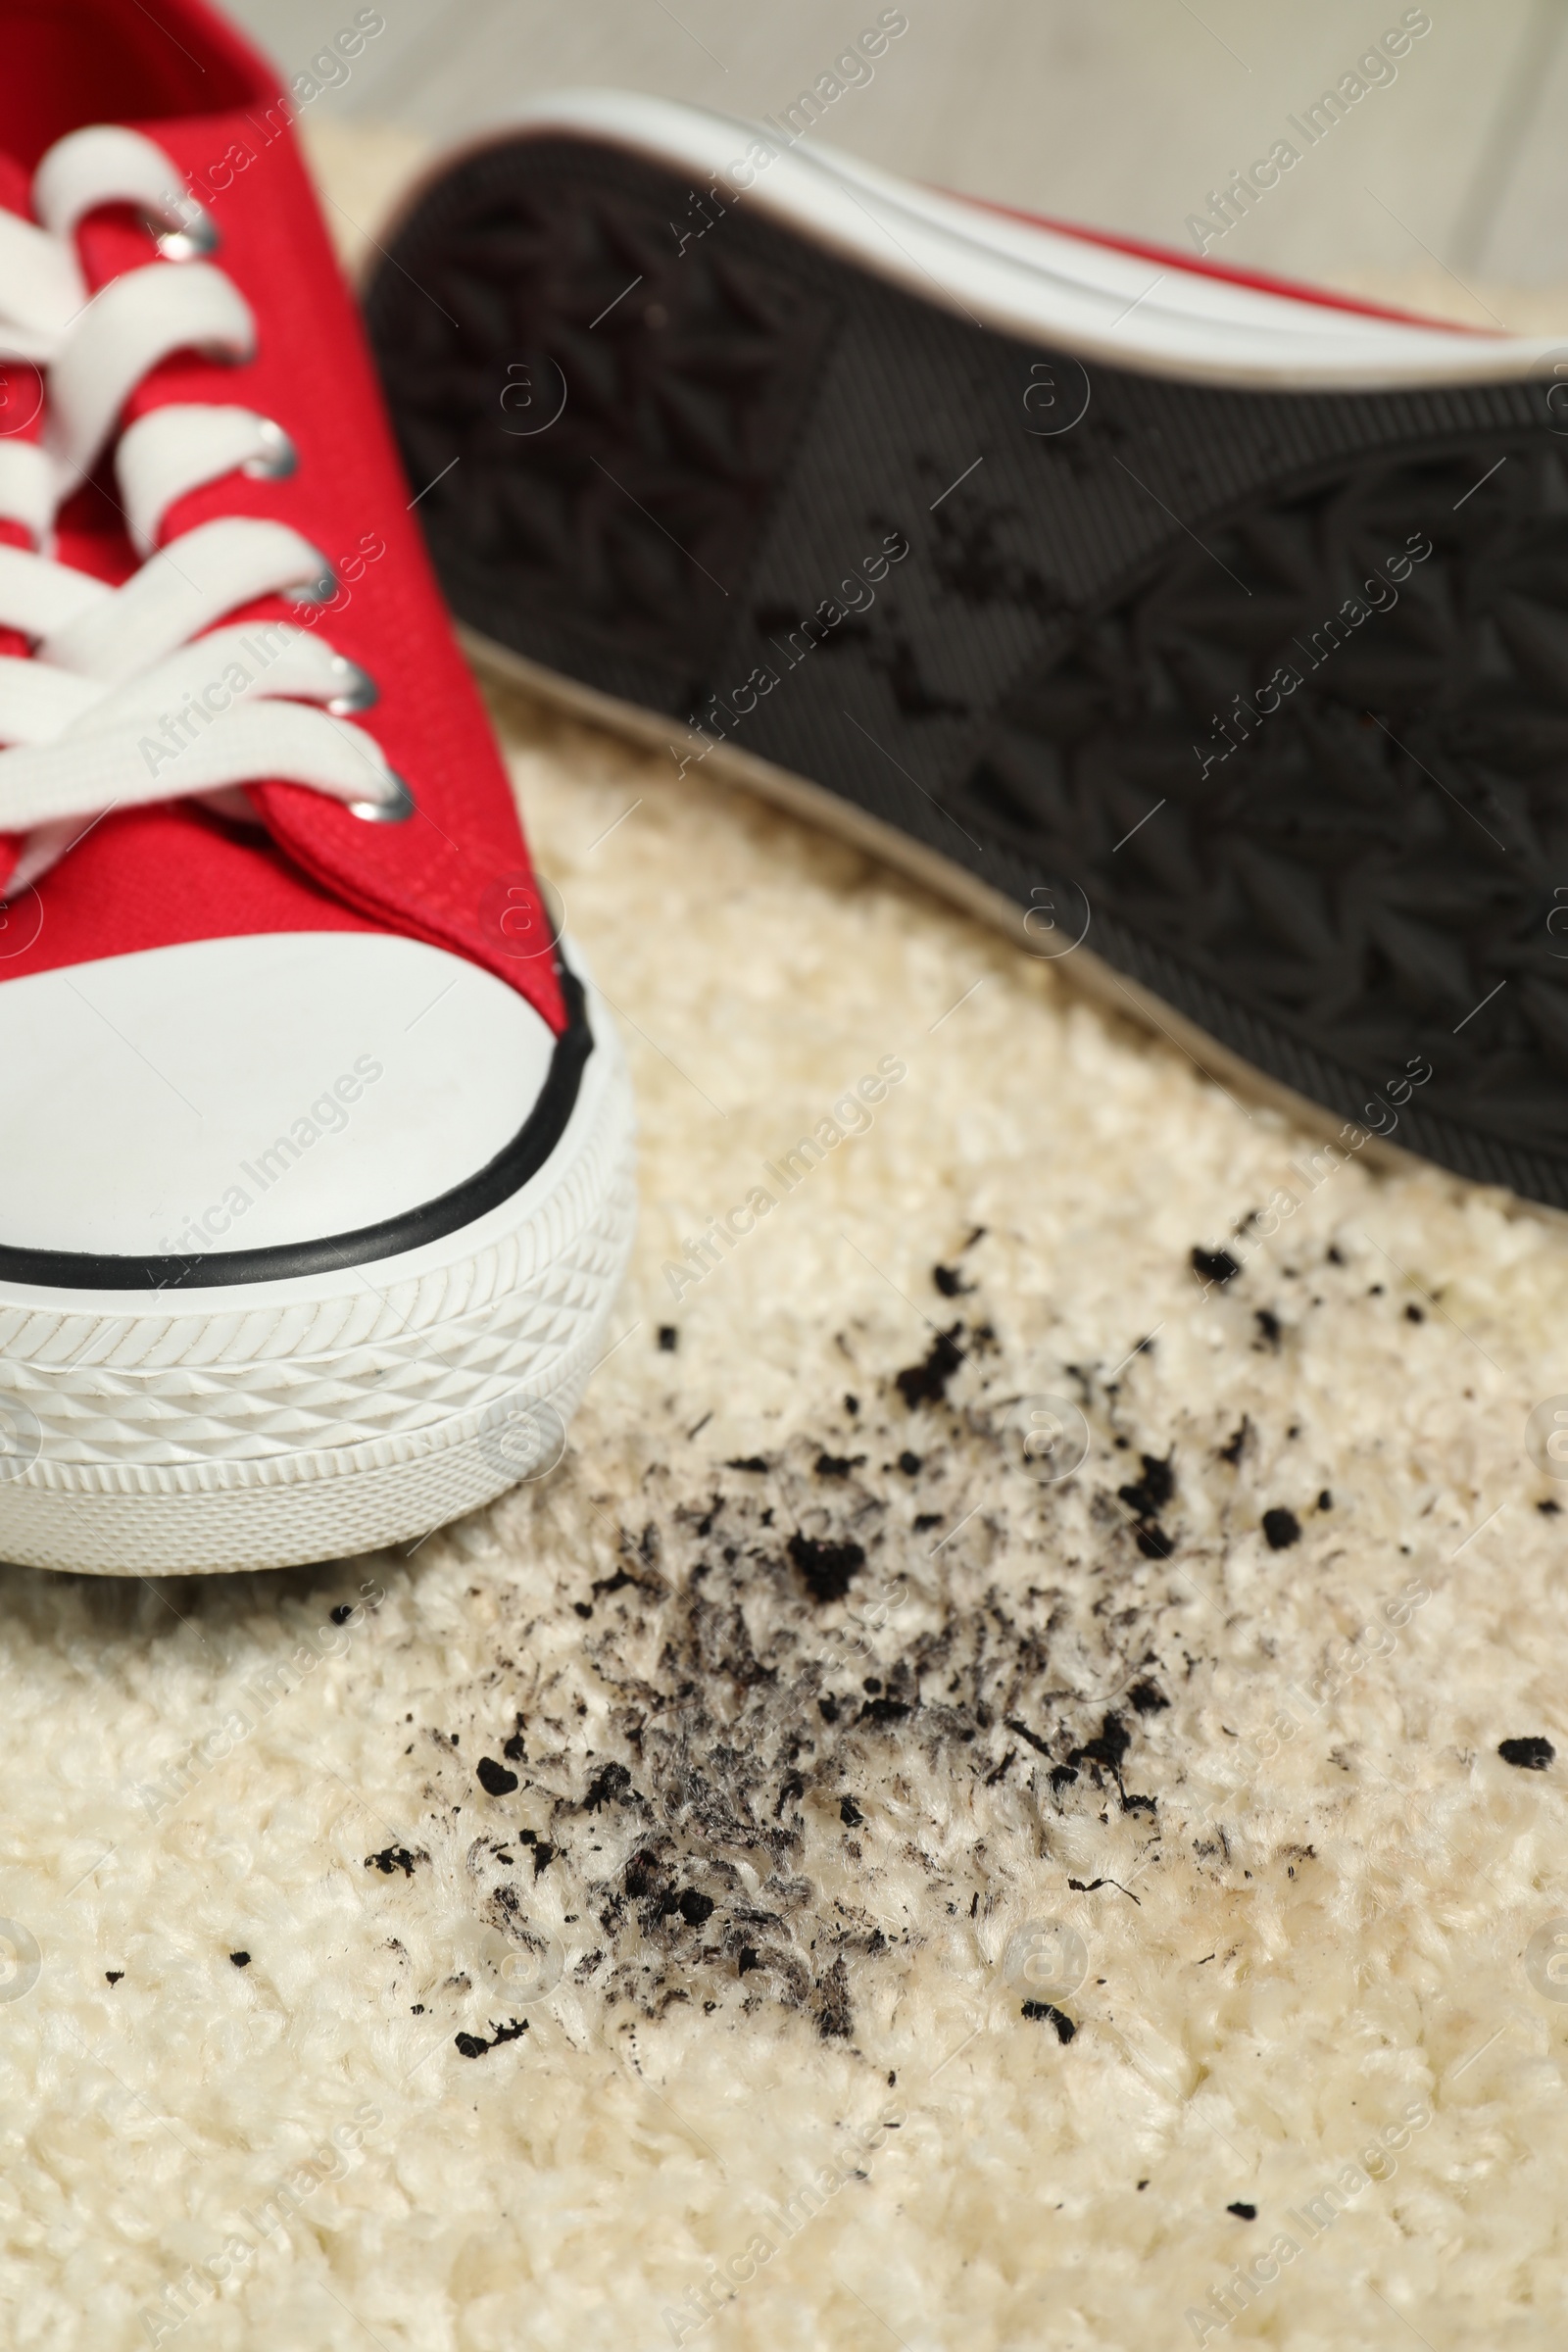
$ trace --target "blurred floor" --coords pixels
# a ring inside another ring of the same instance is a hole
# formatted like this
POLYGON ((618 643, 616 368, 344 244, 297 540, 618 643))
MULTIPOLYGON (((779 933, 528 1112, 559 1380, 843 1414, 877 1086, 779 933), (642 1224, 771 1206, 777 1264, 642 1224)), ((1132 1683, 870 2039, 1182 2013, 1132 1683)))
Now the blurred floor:
MULTIPOLYGON (((1297 135, 1287 128, 1406 15, 1431 18, 1390 80, 1370 89, 1212 254, 1227 262, 1361 286, 1401 280, 1431 287, 1453 314, 1487 325, 1496 287, 1541 288, 1568 278, 1568 163, 1559 131, 1568 104, 1568 0, 1439 0, 1432 11, 1324 0, 1307 13, 1271 0, 907 0, 908 25, 863 83, 834 103, 825 135, 857 155, 923 179, 1172 244, 1192 244, 1185 224, 1232 171, 1297 135)), ((308 111, 314 121, 384 122, 436 140, 455 139, 547 90, 608 82, 748 116, 777 112, 828 71, 849 40, 882 14, 879 0, 792 0, 788 12, 751 0, 614 0, 570 12, 537 0, 382 0, 384 27, 308 111)), ((357 13, 345 0, 230 0, 235 14, 293 79, 357 13)))

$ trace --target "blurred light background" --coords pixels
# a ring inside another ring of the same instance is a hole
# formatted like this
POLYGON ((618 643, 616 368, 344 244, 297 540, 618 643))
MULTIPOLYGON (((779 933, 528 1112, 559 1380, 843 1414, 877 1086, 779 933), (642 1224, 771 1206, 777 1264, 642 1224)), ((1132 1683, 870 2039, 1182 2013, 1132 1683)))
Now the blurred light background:
MULTIPOLYGON (((870 83, 847 91, 814 136, 912 177, 1191 250, 1188 216, 1207 212, 1209 193, 1292 132, 1288 127, 1408 13, 1398 0, 906 0, 909 30, 890 45, 870 83)), ((1412 42, 1393 80, 1372 88, 1209 253, 1223 262, 1413 298, 1476 323, 1568 325, 1568 0, 1430 0, 1430 30, 1412 42)), ((390 124, 429 142, 456 140, 549 90, 609 83, 746 116, 776 114, 826 71, 848 40, 882 13, 874 0, 594 0, 568 7, 539 0, 379 0, 385 27, 309 110, 309 122, 390 124)), ((229 0, 230 9, 292 81, 356 15, 357 1, 229 0)))

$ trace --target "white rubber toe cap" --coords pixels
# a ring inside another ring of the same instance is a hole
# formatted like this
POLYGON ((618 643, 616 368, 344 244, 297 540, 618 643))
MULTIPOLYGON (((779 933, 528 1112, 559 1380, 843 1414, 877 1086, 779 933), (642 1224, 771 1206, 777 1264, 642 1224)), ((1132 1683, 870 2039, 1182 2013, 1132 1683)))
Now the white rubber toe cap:
POLYGON ((0 1130, 0 1249, 141 1259, 315 1245, 407 1216, 468 1182, 519 1136, 548 1082, 556 1042, 546 1023, 519 995, 480 967, 407 938, 358 933, 311 933, 229 938, 171 946, 0 984, 0 1061, 6 1104, 0 1130))

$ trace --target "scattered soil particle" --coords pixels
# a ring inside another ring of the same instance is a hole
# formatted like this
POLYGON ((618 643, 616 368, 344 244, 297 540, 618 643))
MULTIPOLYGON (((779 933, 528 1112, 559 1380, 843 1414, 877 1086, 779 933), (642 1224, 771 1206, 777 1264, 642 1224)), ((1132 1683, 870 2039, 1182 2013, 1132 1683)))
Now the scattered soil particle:
POLYGON ((816 2015, 818 2031, 822 2038, 850 2038, 853 2033, 853 2015, 845 1959, 841 1953, 818 1984, 819 2004, 816 2015))
POLYGON ((251 1954, 245 1950, 234 1950, 229 1953, 230 1963, 241 1970, 251 1964, 251 1954))
POLYGON ((1535 1771, 1544 1771, 1554 1759, 1555 1750, 1551 1742, 1543 1736, 1533 1735, 1503 1740, 1498 1746, 1497 1753, 1502 1760, 1516 1768, 1535 1771))
POLYGON ((1255 2221, 1257 2209, 1254 2204, 1245 2201, 1234 2201, 1227 2206, 1227 2212, 1247 2222, 1255 2221))
POLYGON ((1333 1495, 1330 1490, 1324 1489, 1318 1495, 1316 1507, 1321 1512, 1325 1512, 1333 1508, 1333 1495))
POLYGON ((495 1798, 514 1792, 518 1786, 518 1775, 490 1757, 482 1757, 476 1767, 477 1779, 487 1793, 495 1798))
POLYGON ((122 1980, 125 1972, 117 1970, 110 1970, 105 1972, 107 1982, 112 1985, 122 1980))
POLYGON ((853 1457, 832 1454, 825 1451, 818 1454, 814 1465, 815 1475, 821 1478, 845 1479, 849 1477, 853 1470, 865 1462, 866 1457, 863 1453, 853 1457))
POLYGON ((1050 2002, 1027 2000, 1022 2005, 1021 2014, 1026 2020, 1046 2022, 1053 2026, 1060 2043, 1067 2044, 1074 2036, 1077 2028, 1071 2019, 1050 2002))
POLYGON ((1253 1311, 1259 1330, 1261 1340, 1273 1350, 1278 1351, 1282 1343, 1283 1327, 1277 1314, 1269 1308, 1261 1308, 1253 1311))
POLYGON ((658 1346, 661 1350, 666 1352, 674 1352, 678 1346, 678 1331, 676 1327, 667 1325, 661 1325, 658 1330, 658 1346))
POLYGON ((406 1877, 412 1877, 416 1861, 429 1858, 420 1850, 417 1854, 403 1846, 389 1845, 388 1847, 364 1858, 364 1867, 377 1869, 388 1877, 401 1868, 406 1877))
POLYGON ((1242 1271, 1239 1262, 1225 1250, 1211 1250, 1196 1245, 1190 1252, 1190 1261, 1195 1274, 1207 1284, 1226 1284, 1242 1271))
POLYGON ((956 1269, 938 1262, 932 1269, 932 1277, 935 1287, 943 1297, 950 1298, 970 1294, 974 1286, 964 1282, 956 1269))
POLYGON ((354 1613, 355 1603, 341 1603, 334 1606, 329 1612, 330 1621, 339 1626, 344 1625, 354 1613))
POLYGON ((963 1350, 956 1344, 964 1325, 956 1323, 947 1332, 936 1335, 924 1359, 918 1364, 906 1368, 897 1374, 895 1384, 906 1406, 911 1409, 922 1403, 945 1402, 948 1384, 964 1360, 963 1350))
POLYGON ((605 1765, 596 1773, 582 1800, 583 1810, 594 1814, 609 1803, 624 1804, 636 1801, 629 1770, 619 1762, 612 1762, 605 1765))
POLYGON ((1244 1414, 1240 1425, 1223 1446, 1218 1449, 1217 1458, 1238 1466, 1251 1432, 1249 1417, 1244 1414))
POLYGON ((1405 1305, 1404 1312, 1405 1319, 1412 1323, 1419 1324, 1425 1321, 1425 1314, 1421 1307, 1412 1302, 1405 1305))
POLYGON ((725 1466, 733 1470, 754 1474, 766 1474, 768 1467, 766 1460, 759 1454, 750 1456, 731 1458, 726 1461, 725 1466))
POLYGON ((461 2032, 455 2037, 455 2046, 461 2054, 469 2059, 477 2059, 492 2049, 520 2038, 529 2029, 528 2020, 514 2021, 498 2027, 492 2039, 487 2042, 483 2037, 461 2032))
POLYGON ((923 1467, 923 1461, 921 1456, 906 1448, 898 1457, 898 1466, 902 1473, 908 1477, 918 1476, 923 1467))
POLYGON ((1139 1714, 1150 1714, 1168 1709, 1170 1702, 1152 1682, 1145 1679, 1132 1687, 1128 1693, 1129 1702, 1139 1714))
POLYGON ((743 1944, 738 1957, 738 1974, 743 1976, 760 1965, 759 1955, 755 1947, 743 1944))
POLYGON ((845 1826, 853 1829, 862 1826, 864 1817, 854 1796, 847 1794, 841 1799, 839 1811, 841 1821, 845 1826))
POLYGON ((1301 1531, 1299 1522, 1294 1511, 1284 1506, 1274 1506, 1264 1512, 1262 1519, 1262 1531, 1271 1550, 1277 1551, 1293 1546, 1300 1540, 1301 1531))
POLYGON ((864 1546, 852 1540, 836 1542, 810 1538, 798 1532, 789 1539, 787 1548, 790 1559, 802 1575, 813 1599, 823 1604, 846 1596, 852 1579, 865 1561, 864 1546))

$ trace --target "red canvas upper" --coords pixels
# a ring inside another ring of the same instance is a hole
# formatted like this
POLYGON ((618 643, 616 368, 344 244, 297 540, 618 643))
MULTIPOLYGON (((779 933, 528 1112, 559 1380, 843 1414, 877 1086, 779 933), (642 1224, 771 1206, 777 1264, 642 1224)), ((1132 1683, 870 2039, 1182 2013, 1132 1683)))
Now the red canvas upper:
MULTIPOLYGON (((169 944, 243 933, 381 929, 418 938, 484 965, 524 996, 559 1033, 565 1016, 551 954, 517 954, 519 940, 548 940, 509 782, 433 580, 401 470, 362 335, 296 149, 285 103, 269 69, 199 0, 160 0, 155 19, 130 0, 0 0, 0 205, 28 216, 28 181, 39 157, 65 132, 98 122, 126 122, 158 143, 222 232, 213 263, 236 284, 257 318, 257 357, 235 368, 183 354, 160 366, 128 400, 122 423, 168 402, 233 403, 276 419, 299 451, 298 470, 282 482, 232 474, 176 502, 163 521, 162 543, 216 517, 254 515, 291 525, 320 550, 342 582, 334 603, 310 612, 271 597, 236 611, 230 618, 304 620, 377 682, 381 701, 360 720, 414 794, 417 812, 404 824, 368 824, 322 795, 283 782, 250 787, 265 838, 184 800, 107 814, 10 909, 0 940, 0 978, 169 944)), ((60 517, 58 560, 117 584, 138 566, 115 495, 111 453, 60 517)), ((78 249, 91 287, 158 258, 151 236, 126 211, 103 209, 83 226, 78 249)), ((24 370, 10 369, 0 428, 35 433, 24 370)), ((20 845, 0 835, 0 878, 20 845)), ((0 652, 24 650, 0 630, 0 652)))

